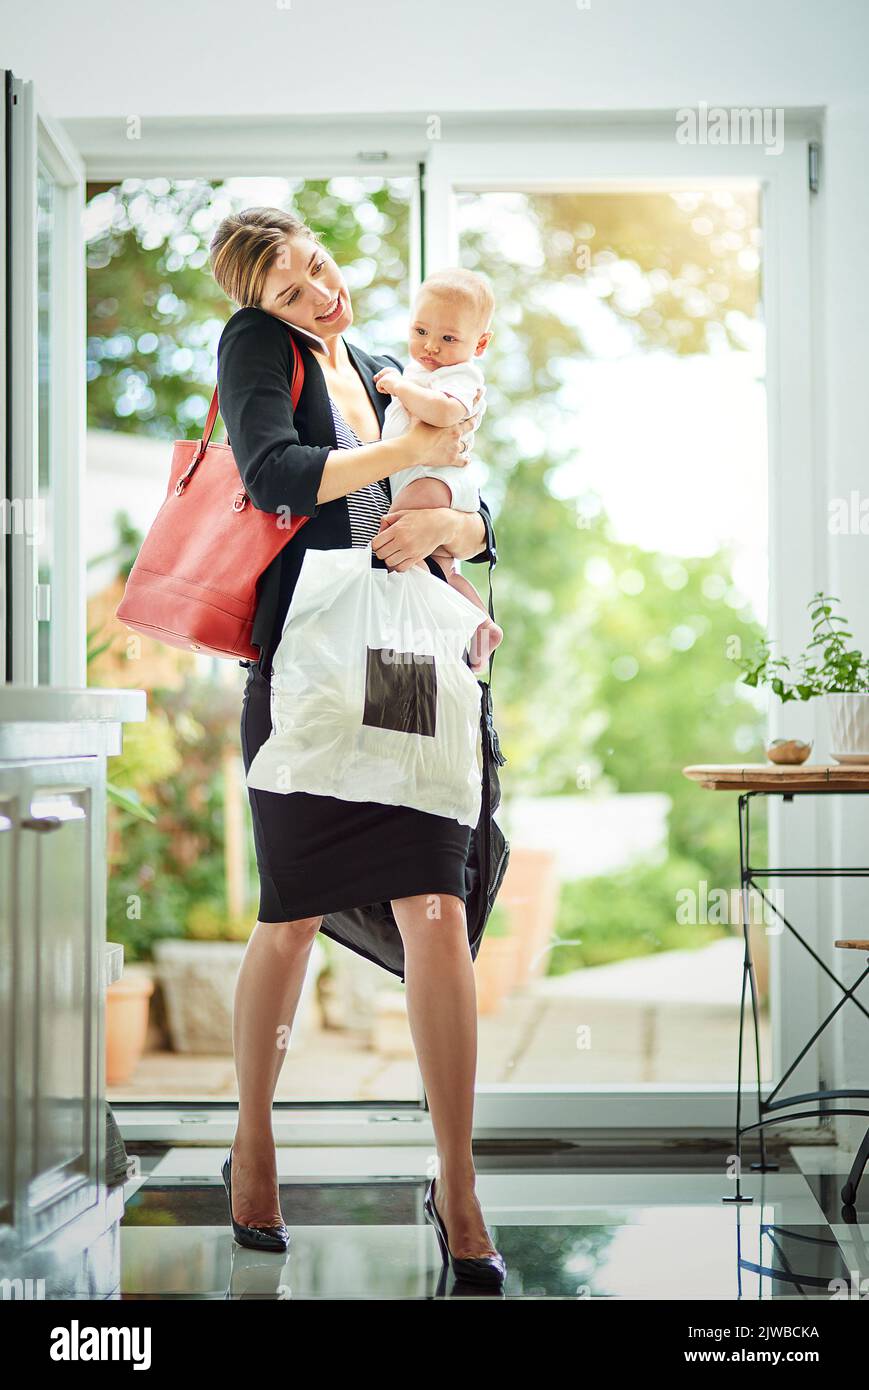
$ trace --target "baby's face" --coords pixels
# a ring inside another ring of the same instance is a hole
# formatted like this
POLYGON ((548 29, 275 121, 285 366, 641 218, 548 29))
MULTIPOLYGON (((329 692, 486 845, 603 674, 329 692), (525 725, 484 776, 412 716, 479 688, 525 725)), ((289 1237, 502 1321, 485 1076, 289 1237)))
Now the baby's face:
POLYGON ((408 345, 410 356, 428 370, 432 371, 440 367, 466 362, 483 351, 489 335, 482 333, 472 308, 463 304, 461 300, 428 292, 423 288, 417 297, 411 319, 408 345))

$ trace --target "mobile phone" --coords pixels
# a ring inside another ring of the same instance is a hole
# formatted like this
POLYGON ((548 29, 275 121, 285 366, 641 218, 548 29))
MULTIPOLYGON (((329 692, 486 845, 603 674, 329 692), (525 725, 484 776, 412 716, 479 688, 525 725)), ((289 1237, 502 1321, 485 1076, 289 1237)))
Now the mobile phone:
POLYGON ((283 319, 281 321, 302 337, 306 341, 308 345, 325 354, 328 354, 328 347, 324 340, 310 331, 295 324, 290 324, 287 320, 283 319))

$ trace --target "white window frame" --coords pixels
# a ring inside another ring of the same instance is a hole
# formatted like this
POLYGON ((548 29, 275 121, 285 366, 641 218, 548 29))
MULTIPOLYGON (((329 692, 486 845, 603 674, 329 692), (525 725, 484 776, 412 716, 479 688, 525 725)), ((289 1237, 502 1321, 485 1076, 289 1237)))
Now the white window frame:
MULTIPOLYGON (((815 469, 813 404, 812 259, 808 144, 815 132, 810 123, 786 122, 787 137, 779 155, 754 145, 679 145, 670 124, 636 131, 539 141, 532 133, 520 141, 433 143, 425 182, 428 270, 459 262, 455 196, 464 190, 650 190, 746 186, 761 189, 763 309, 766 325, 769 474, 769 631, 781 638, 781 651, 798 651, 806 640, 806 601, 825 582, 823 536, 819 529, 818 480, 815 469)), ((806 1041, 805 1020, 815 1015, 819 971, 791 935, 772 935, 772 1075, 777 1078, 806 1041)), ((791 824, 777 799, 769 798, 769 850, 772 863, 823 863, 823 812, 814 799, 803 799, 800 824, 791 824)), ((817 951, 822 951, 822 892, 818 883, 789 880, 786 910, 817 951)), ((833 1033, 804 1060, 786 1093, 818 1089, 821 1073, 831 1074, 829 1055, 833 1033)), ((787 727, 793 734, 795 718, 805 720, 805 737, 826 741, 819 701, 802 713, 787 712, 787 727)), ((584 1105, 580 1087, 573 1105, 594 1124, 600 1101, 584 1105)), ((783 711, 776 701, 770 709, 770 738, 779 734, 783 711)), ((754 1056, 750 1032, 743 1067, 750 1091, 754 1056)), ((638 1091, 623 1098, 632 1116, 645 1105, 638 1091)), ((737 805, 733 795, 734 878, 737 884, 737 805)), ((691 1106, 699 1098, 698 1088, 692 1088, 691 1106)))
MULTIPOLYGON (((769 631, 781 637, 781 650, 800 650, 806 638, 806 598, 823 584, 824 542, 819 530, 818 485, 814 455, 811 239, 808 145, 816 131, 791 120, 781 154, 769 154, 756 145, 681 145, 675 141, 673 121, 659 130, 604 132, 540 143, 531 132, 523 141, 434 142, 426 171, 427 269, 459 262, 456 198, 458 192, 506 189, 521 191, 652 190, 745 185, 762 189, 763 298, 767 335, 767 397, 769 472, 769 631)), ((815 1014, 818 983, 816 967, 789 935, 772 937, 772 1069, 776 1079, 806 1038, 805 1020, 815 1014)), ((673 1102, 680 1088, 627 1088, 616 1106, 612 1087, 603 1096, 586 1087, 564 1092, 564 1106, 578 1126, 592 1125, 637 1122, 649 1106, 657 1107, 665 1093, 673 1102)), ((790 825, 779 801, 770 798, 770 863, 823 863, 818 805, 804 802, 802 824, 790 825)), ((821 949, 821 894, 817 883, 791 881, 786 908, 815 949, 821 949)), ((817 1089, 827 1050, 822 1045, 807 1058, 788 1091, 817 1089)), ((823 743, 819 701, 798 716, 808 725, 805 735, 823 743)), ((732 1107, 733 1088, 722 1088, 715 1109, 725 1124, 732 1107)), ((694 1115, 704 1093, 696 1087, 685 1088, 686 1115, 694 1115)), ((770 737, 777 736, 783 711, 776 702, 770 709, 770 737)), ((751 1088, 753 1052, 749 1033, 744 1072, 751 1088)), ((732 801, 734 845, 736 855, 736 797, 732 801)), ((795 728, 791 708, 787 728, 795 728)))
MULTIPOLYGON (((825 583, 821 487, 815 455, 814 348, 811 295, 813 264, 807 145, 820 135, 814 112, 786 111, 787 140, 780 155, 765 154, 763 147, 678 145, 672 115, 592 117, 550 115, 444 119, 448 138, 430 138, 429 118, 335 118, 312 124, 309 118, 262 121, 149 120, 146 140, 137 141, 119 120, 80 120, 67 123, 92 180, 131 177, 225 177, 244 174, 321 177, 333 174, 412 174, 424 163, 426 271, 458 261, 453 198, 461 188, 680 188, 745 183, 762 187, 764 307, 767 323, 767 397, 769 432, 770 591, 769 626, 786 651, 799 650, 805 639, 805 594, 825 583)), ((542 1088, 480 1085, 477 1092, 475 1134, 636 1131, 640 1133, 733 1131, 735 1085, 606 1085, 542 1088)), ((408 1105, 319 1106, 275 1110, 277 1142, 371 1142, 426 1143, 432 1139, 428 1118, 408 1105)), ((773 1074, 777 1077, 805 1039, 805 1019, 817 1013, 818 982, 815 967, 789 937, 773 937, 773 1074)), ((185 1107, 116 1107, 130 1136, 189 1140, 193 1132, 213 1140, 231 1137, 234 1106, 198 1108, 195 1102, 185 1107)), ((770 854, 772 862, 821 863, 824 838, 816 804, 810 803, 796 825, 770 800, 770 854)), ((820 885, 801 881, 795 918, 812 945, 820 948, 820 885)), ((817 701, 800 711, 801 729, 787 728, 824 743, 817 701)), ((817 1086, 823 1046, 800 1074, 801 1090, 817 1086)), ((752 1052, 749 1044, 744 1062, 751 1112, 752 1052)), ((770 735, 778 734, 781 709, 771 708, 770 735)), ((783 1123, 766 1132, 772 1135, 799 1132, 783 1123)), ((736 878, 736 800, 732 807, 736 878)))
MULTIPOLYGON (((81 225, 84 194, 84 167, 66 133, 45 114, 32 82, 13 79, 14 114, 11 133, 12 197, 10 312, 11 410, 10 496, 22 506, 24 515, 39 519, 38 450, 37 162, 41 162, 54 183, 55 230, 52 242, 51 362, 50 407, 52 434, 50 472, 53 492, 54 546, 51 582, 51 686, 76 689, 86 685, 86 588, 80 516, 85 477, 85 405, 84 382, 85 284, 81 225)), ((5 538, 10 551, 12 600, 11 665, 5 676, 16 684, 38 684, 37 548, 21 531, 11 530, 5 538)))

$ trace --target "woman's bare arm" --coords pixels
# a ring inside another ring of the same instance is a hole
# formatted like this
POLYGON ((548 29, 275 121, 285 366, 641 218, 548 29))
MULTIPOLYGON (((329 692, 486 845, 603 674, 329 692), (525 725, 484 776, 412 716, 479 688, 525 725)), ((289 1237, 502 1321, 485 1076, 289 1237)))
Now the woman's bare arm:
POLYGON ((459 454, 459 442, 468 426, 456 425, 441 429, 419 422, 399 438, 365 444, 352 450, 302 444, 295 426, 290 391, 290 341, 284 325, 270 315, 257 309, 239 310, 227 323, 218 346, 218 375, 220 408, 241 478, 254 507, 276 513, 286 508, 295 515, 315 516, 323 504, 415 464, 431 467, 466 466, 468 458, 459 454))
POLYGON ((412 465, 417 461, 406 443, 408 435, 393 439, 365 444, 359 447, 333 450, 327 456, 317 494, 317 504, 323 504, 412 465))
POLYGON ((326 458, 317 494, 317 505, 333 500, 370 483, 414 465, 431 467, 448 466, 462 467, 467 465, 469 455, 459 455, 458 446, 466 429, 461 423, 441 428, 417 421, 407 433, 399 437, 367 444, 351 449, 332 450, 326 458))
POLYGON ((467 559, 479 553, 485 545, 487 534, 485 524, 480 512, 465 512, 447 509, 449 514, 445 520, 446 538, 442 543, 447 551, 456 559, 467 559))

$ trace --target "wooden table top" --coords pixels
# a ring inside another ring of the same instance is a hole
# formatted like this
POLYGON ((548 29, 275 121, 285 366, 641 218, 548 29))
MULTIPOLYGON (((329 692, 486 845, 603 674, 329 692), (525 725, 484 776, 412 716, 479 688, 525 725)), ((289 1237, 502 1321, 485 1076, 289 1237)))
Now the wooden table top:
POLYGON ((770 763, 754 764, 694 765, 683 768, 683 775, 706 789, 728 791, 772 791, 788 793, 794 791, 869 791, 869 764, 823 764, 781 765, 770 763))

